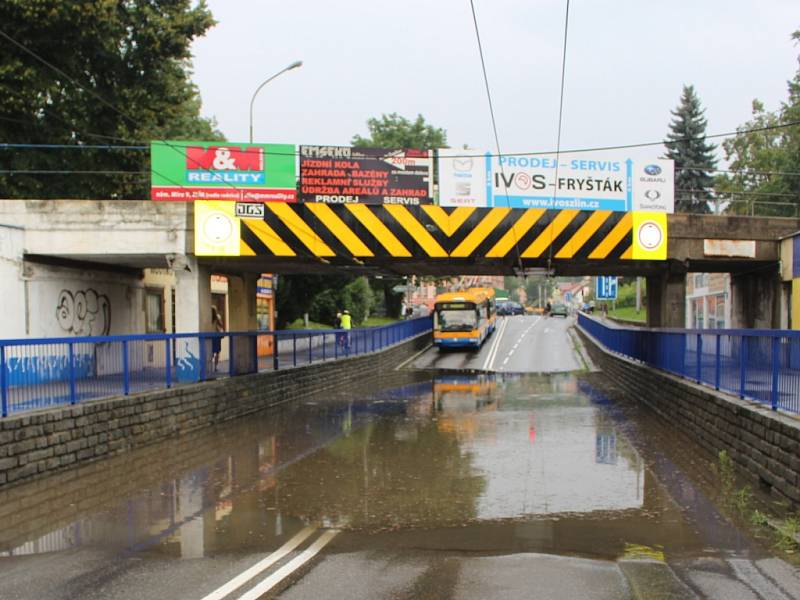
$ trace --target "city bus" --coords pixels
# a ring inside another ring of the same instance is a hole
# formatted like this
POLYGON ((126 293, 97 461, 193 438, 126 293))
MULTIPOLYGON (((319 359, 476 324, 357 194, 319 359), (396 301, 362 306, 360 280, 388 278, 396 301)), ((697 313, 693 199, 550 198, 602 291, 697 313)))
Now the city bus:
POLYGON ((495 329, 496 317, 495 292, 493 288, 471 288, 465 291, 445 293, 437 296, 434 304, 433 325, 433 343, 440 348, 461 347, 479 348, 485 340, 495 329))

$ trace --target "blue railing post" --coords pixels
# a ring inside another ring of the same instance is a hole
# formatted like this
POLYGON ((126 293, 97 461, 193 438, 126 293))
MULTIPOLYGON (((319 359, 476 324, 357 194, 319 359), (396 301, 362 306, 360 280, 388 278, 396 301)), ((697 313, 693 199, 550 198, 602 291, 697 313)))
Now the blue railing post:
POLYGON ((166 371, 165 375, 166 381, 166 387, 171 389, 172 369, 171 371, 172 364, 171 341, 168 337, 165 341, 165 361, 166 371))
POLYGON ((371 332, 371 342, 372 352, 375 352, 376 348, 375 337, 376 332, 374 328, 371 332))
POLYGON ((324 362, 326 359, 326 341, 327 335, 324 331, 322 334, 322 361, 324 362))
POLYGON ((696 381, 698 384, 701 383, 702 377, 702 348, 703 350, 702 334, 698 333, 696 339, 696 350, 697 354, 696 365, 696 381))
POLYGON ((122 340, 122 351, 123 373, 123 393, 126 397, 130 392, 130 382, 129 361, 129 357, 128 340, 122 340))
POLYGON ((746 336, 742 335, 740 337, 740 398, 744 398, 746 385, 746 371, 747 351, 746 336))
POLYGON ((278 335, 274 331, 272 335, 273 339, 273 368, 275 371, 279 370, 279 364, 278 335))
POLYGON ((721 372, 721 334, 717 334, 716 337, 715 362, 715 389, 718 390, 720 389, 721 372))
POLYGON ((73 342, 68 342, 69 376, 70 400, 70 404, 76 404, 77 400, 76 385, 75 362, 73 342))
POLYGON ((777 410, 778 406, 779 388, 780 356, 780 337, 774 336, 772 339, 772 377, 771 400, 771 406, 772 410, 777 410))
POLYGON ((308 362, 310 365, 313 361, 312 346, 312 335, 313 334, 309 333, 308 340, 308 362))
POLYGON ((297 366, 297 355, 296 338, 296 334, 294 333, 292 334, 293 346, 293 366, 297 366))
POLYGON ((8 394, 7 371, 5 353, 5 346, 0 345, 0 402, 2 406, 2 417, 7 417, 9 413, 8 400, 8 394))
POLYGON ((198 381, 204 381, 206 378, 206 350, 205 339, 203 335, 199 333, 198 337, 199 347, 199 361, 200 363, 199 368, 198 381))

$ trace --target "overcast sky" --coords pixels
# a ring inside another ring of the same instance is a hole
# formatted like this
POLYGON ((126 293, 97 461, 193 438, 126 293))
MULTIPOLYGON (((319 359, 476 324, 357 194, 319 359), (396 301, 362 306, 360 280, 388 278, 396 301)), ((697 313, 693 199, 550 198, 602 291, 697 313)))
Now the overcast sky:
MULTIPOLYGON (((298 59, 304 67, 283 74, 260 91, 254 105, 255 141, 347 145, 354 134, 366 134, 366 119, 393 111, 412 118, 421 113, 431 124, 446 129, 449 146, 495 149, 469 0, 377 0, 297 1, 207 0, 218 24, 194 44, 194 79, 202 93, 204 115, 214 117, 230 141, 248 140, 248 107, 253 92, 263 80, 298 59)), ((789 39, 793 30, 800 29, 800 0, 571 0, 565 86, 562 150, 662 140, 684 83, 695 85, 706 112, 709 133, 731 131, 749 119, 754 97, 773 110, 787 97, 786 82, 797 72, 800 48, 789 39)), ((566 0, 475 0, 503 152, 547 151, 555 149, 566 0)), ((660 145, 651 153, 662 154, 660 145)))

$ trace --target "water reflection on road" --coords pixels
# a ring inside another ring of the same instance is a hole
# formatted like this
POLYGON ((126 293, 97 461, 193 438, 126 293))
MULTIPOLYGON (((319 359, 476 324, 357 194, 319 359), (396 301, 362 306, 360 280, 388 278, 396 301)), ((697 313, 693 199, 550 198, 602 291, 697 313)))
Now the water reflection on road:
MULTIPOLYGON (((15 519, 0 519, 0 552, 8 556, 87 548, 113 554, 194 558, 230 553, 264 552, 277 547, 308 523, 366 533, 403 530, 437 530, 449 527, 512 526, 529 549, 614 556, 623 553, 627 542, 667 547, 677 552, 703 548, 707 543, 700 528, 664 488, 612 413, 592 396, 591 388, 572 375, 531 376, 453 375, 433 377, 415 372, 388 389, 371 392, 341 391, 196 434, 0 494, 0 510, 15 510, 15 519)), ((695 489, 671 469, 669 473, 683 490, 695 489)), ((468 544, 482 548, 480 534, 468 544)), ((488 536, 483 550, 496 543, 488 536)))

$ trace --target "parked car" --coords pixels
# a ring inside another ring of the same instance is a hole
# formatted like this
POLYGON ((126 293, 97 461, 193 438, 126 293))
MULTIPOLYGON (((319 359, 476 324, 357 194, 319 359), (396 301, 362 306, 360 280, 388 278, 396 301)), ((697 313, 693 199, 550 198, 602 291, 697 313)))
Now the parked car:
POLYGON ((562 316, 566 318, 568 315, 568 308, 566 305, 558 303, 553 305, 550 312, 550 316, 562 316))
POLYGON ((525 310, 523 306, 519 303, 514 301, 505 301, 497 304, 497 314, 501 316, 521 315, 525 315, 525 310))

